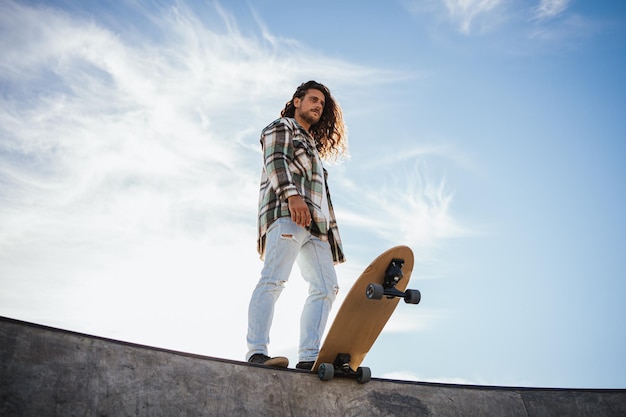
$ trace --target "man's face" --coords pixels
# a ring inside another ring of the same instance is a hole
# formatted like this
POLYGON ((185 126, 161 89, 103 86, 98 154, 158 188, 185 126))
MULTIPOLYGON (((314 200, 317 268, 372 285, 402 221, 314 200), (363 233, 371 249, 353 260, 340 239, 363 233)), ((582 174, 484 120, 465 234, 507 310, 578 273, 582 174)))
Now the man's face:
POLYGON ((295 117, 298 122, 308 129, 319 121, 322 115, 325 103, 325 96, 321 91, 314 89, 308 89, 304 97, 294 99, 295 113, 295 117))

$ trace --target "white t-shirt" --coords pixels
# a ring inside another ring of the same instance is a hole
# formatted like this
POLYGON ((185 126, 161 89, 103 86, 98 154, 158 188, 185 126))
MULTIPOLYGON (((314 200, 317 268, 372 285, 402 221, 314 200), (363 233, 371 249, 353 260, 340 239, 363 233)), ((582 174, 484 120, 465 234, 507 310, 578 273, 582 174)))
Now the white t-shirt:
MULTIPOLYGON (((321 209, 324 216, 326 220, 327 229, 330 228, 330 223, 329 225, 330 217, 330 212, 328 200, 327 195, 326 180, 323 176, 323 185, 322 196, 321 209)), ((322 161, 317 152, 316 151, 316 156, 320 165, 323 170, 323 165, 322 161)))

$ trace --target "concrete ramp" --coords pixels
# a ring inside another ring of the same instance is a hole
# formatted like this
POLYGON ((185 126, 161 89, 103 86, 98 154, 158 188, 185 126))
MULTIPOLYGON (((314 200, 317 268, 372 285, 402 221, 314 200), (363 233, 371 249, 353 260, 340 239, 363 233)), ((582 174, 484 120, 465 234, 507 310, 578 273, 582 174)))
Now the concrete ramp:
POLYGON ((0 317, 0 417, 93 416, 153 416, 157 417, 208 416, 454 416, 474 417, 487 416, 509 417, 601 416, 626 417, 626 390, 586 390, 486 387, 397 381, 376 379, 362 386, 350 379, 336 379, 323 383, 315 375, 292 370, 278 370, 254 366, 243 363, 153 348, 70 332, 0 317))

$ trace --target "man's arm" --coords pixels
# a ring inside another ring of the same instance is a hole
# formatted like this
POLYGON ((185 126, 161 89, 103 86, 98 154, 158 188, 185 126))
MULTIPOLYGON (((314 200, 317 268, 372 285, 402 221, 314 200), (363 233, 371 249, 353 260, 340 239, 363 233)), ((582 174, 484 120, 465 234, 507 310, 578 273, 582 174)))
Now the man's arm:
POLYGON ((307 204, 298 192, 289 168, 289 159, 293 158, 294 150, 292 138, 294 133, 283 123, 278 123, 268 130, 264 132, 261 139, 264 155, 265 167, 268 178, 277 196, 282 200, 287 200, 292 220, 297 224, 303 227, 309 226, 311 219, 311 215, 307 204))

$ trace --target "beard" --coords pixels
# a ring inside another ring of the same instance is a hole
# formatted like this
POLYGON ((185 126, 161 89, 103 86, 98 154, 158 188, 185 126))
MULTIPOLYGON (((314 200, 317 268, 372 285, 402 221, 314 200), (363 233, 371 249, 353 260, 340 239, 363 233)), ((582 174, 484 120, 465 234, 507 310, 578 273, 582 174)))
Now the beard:
POLYGON ((316 124, 321 118, 321 113, 319 116, 318 114, 311 111, 306 111, 308 112, 301 112, 299 115, 301 118, 312 126, 316 124))

